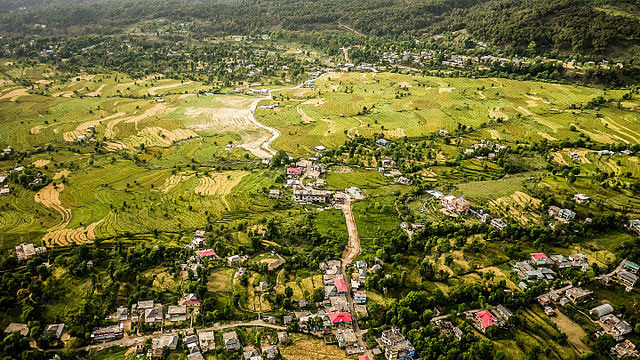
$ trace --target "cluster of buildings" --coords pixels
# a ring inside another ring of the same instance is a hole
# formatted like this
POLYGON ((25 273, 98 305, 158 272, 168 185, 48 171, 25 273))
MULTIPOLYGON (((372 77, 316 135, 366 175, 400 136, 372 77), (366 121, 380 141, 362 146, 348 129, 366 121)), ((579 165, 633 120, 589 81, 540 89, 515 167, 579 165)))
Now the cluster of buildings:
POLYGON ((553 306, 559 305, 563 307, 570 303, 577 304, 581 303, 587 300, 593 293, 592 291, 578 287, 569 286, 569 287, 558 290, 552 290, 537 297, 537 301, 543 308, 545 313, 549 316, 553 316, 557 313, 553 306))
POLYGON ((475 328, 484 333, 492 326, 505 327, 509 319, 513 314, 511 311, 502 305, 499 305, 490 309, 477 311, 477 310, 466 312, 465 317, 472 323, 475 328))
POLYGON ((508 226, 501 218, 491 218, 488 213, 484 213, 482 209, 476 211, 472 208, 470 203, 463 196, 459 198, 453 195, 446 195, 436 190, 427 190, 427 193, 440 202, 442 212, 450 216, 455 217, 469 214, 474 216, 484 223, 489 223, 489 225, 501 231, 502 231, 508 226))
POLYGON ((605 284, 607 284, 614 280, 620 284, 624 286, 626 291, 629 292, 631 291, 638 280, 638 273, 640 270, 640 266, 636 263, 625 259, 621 263, 612 274, 602 276, 602 279, 605 284))
POLYGON ((188 249, 194 250, 194 255, 189 258, 186 263, 181 264, 181 271, 191 272, 197 277, 197 268, 202 265, 202 259, 216 259, 217 255, 214 249, 207 247, 206 238, 206 232, 203 230, 195 230, 193 239, 184 247, 188 249))
POLYGON ((464 154, 468 156, 472 156, 474 154, 481 154, 475 157, 478 160, 485 160, 485 157, 480 155, 485 154, 487 159, 492 160, 496 158, 498 153, 502 151, 506 150, 506 146, 495 143, 489 140, 481 140, 480 143, 473 144, 471 148, 464 149, 464 154))
MULTIPOLYGON (((149 325, 163 324, 177 324, 187 322, 190 317, 188 309, 195 309, 200 306, 201 301, 195 293, 185 293, 178 303, 179 304, 164 306, 151 300, 139 301, 130 308, 124 307, 120 307, 109 317, 115 324, 97 328, 92 331, 90 338, 93 342, 103 342, 112 341, 124 337, 126 323, 145 323, 149 325)), ((165 346, 175 349, 174 342, 177 346, 177 337, 173 335, 163 335, 153 340, 154 345, 151 350, 153 357, 158 357, 162 355, 162 348, 165 346)))
POLYGON ((613 336, 616 341, 620 341, 624 340, 624 336, 632 332, 633 328, 627 321, 619 319, 614 313, 613 307, 610 304, 606 303, 591 309, 590 314, 599 318, 598 322, 604 330, 596 332, 596 338, 604 334, 609 334, 613 336))
POLYGON ((27 259, 37 255, 41 255, 46 254, 47 250, 46 246, 35 247, 33 243, 23 243, 15 247, 16 254, 19 261, 27 259))
POLYGON ((415 352, 415 348, 411 343, 401 332, 398 328, 392 327, 391 329, 383 331, 379 342, 384 351, 384 356, 387 360, 404 359, 413 359, 415 352))
POLYGON ((548 256, 544 253, 531 253, 529 260, 516 262, 513 267, 513 272, 523 281, 518 285, 523 289, 527 288, 526 282, 549 281, 555 278, 556 272, 548 266, 552 266, 558 269, 578 268, 584 271, 588 270, 590 267, 585 255, 578 253, 569 256, 568 258, 559 254, 548 256))

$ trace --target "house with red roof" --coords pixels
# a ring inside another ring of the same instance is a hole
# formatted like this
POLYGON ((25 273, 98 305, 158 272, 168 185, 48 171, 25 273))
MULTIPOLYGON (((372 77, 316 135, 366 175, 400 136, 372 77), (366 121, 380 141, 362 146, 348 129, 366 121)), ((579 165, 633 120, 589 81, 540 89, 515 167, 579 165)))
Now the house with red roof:
POLYGON ((492 313, 487 310, 485 310, 475 313, 475 322, 480 331, 486 332, 487 328, 498 323, 498 321, 492 313))
POLYGON ((370 358, 366 355, 360 355, 358 358, 358 360, 370 360, 370 358))
POLYGON ((350 325, 352 321, 352 317, 351 317, 350 313, 341 311, 334 311, 329 313, 329 317, 333 326, 335 327, 343 325, 350 325))
POLYGON ((334 283, 339 294, 342 295, 346 295, 348 288, 345 280, 341 277, 334 279, 334 283))
POLYGON ((547 264, 547 263, 549 260, 548 256, 544 253, 532 253, 530 254, 531 258, 531 262, 535 265, 540 265, 547 264))
POLYGON ((298 177, 302 175, 302 171, 300 168, 294 167, 290 167, 288 168, 287 169, 287 175, 289 176, 298 177))
POLYGON ((197 251, 198 256, 201 258, 214 258, 216 257, 216 253, 215 250, 211 249, 207 249, 205 250, 197 251))
POLYGON ((196 307, 200 305, 201 301, 195 293, 185 293, 179 303, 179 305, 185 305, 188 307, 196 307))

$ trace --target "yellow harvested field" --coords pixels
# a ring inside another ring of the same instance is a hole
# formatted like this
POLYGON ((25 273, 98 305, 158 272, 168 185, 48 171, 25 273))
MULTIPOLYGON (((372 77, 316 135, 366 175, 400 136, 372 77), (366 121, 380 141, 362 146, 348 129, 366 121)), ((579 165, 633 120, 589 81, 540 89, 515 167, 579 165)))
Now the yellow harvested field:
POLYGON ((228 195, 234 187, 239 184, 243 177, 249 173, 245 171, 233 171, 235 172, 216 173, 206 176, 199 177, 199 184, 195 189, 195 193, 203 196, 218 195, 228 195))
POLYGON ((557 325, 559 330, 560 330, 568 336, 567 340, 570 345, 581 353, 587 352, 592 350, 581 340, 588 337, 587 336, 586 332, 577 324, 570 319, 560 311, 557 311, 555 317, 550 317, 551 321, 557 325))
POLYGON ((538 215, 524 210, 526 208, 533 209, 539 206, 541 202, 539 199, 533 198, 527 194, 516 190, 511 196, 503 197, 490 201, 489 205, 490 207, 507 214, 525 224, 530 222, 532 220, 537 220, 538 215), (531 216, 529 217, 524 215, 526 214, 531 216))
POLYGON ((303 336, 295 334, 297 335, 291 335, 289 345, 282 347, 281 351, 283 356, 285 359, 306 360, 346 360, 350 359, 345 352, 336 346, 328 345, 324 344, 323 340, 303 336))
POLYGON ((63 177, 67 177, 70 175, 70 171, 65 169, 55 173, 53 177, 53 180, 57 180, 62 178, 63 177))
POLYGON ((35 202, 40 203, 49 208, 51 208, 60 213, 62 219, 60 224, 55 227, 57 229, 61 229, 67 226, 71 220, 72 214, 71 210, 62 206, 59 197, 60 193, 64 190, 64 184, 60 184, 56 186, 50 184, 45 187, 35 194, 34 199, 35 202))
POLYGON ((19 97, 28 94, 27 89, 23 88, 19 88, 21 89, 16 89, 8 92, 0 96, 0 100, 6 99, 10 99, 10 101, 14 101, 19 97))
POLYGON ((180 173, 173 175, 166 179, 161 191, 164 193, 168 193, 170 191, 179 184, 188 180, 196 174, 194 173, 190 173, 182 172, 184 173, 180 173))
POLYGON ((48 233, 42 238, 45 245, 50 247, 57 246, 67 246, 75 244, 84 244, 95 240, 95 228, 102 223, 104 219, 98 221, 91 224, 86 227, 82 227, 74 229, 60 229, 54 230, 48 233))
POLYGON ((51 163, 51 160, 45 159, 41 159, 34 162, 33 161, 33 166, 37 168, 40 168, 46 166, 51 163))
POLYGON ((158 91, 160 90, 169 89, 185 85, 189 85, 193 83, 193 81, 186 81, 188 82, 172 84, 157 86, 153 87, 149 89, 149 95, 153 96, 158 95, 158 91))
POLYGON ((141 114, 127 117, 117 118, 114 120, 108 122, 106 128, 105 137, 109 138, 113 138, 117 135, 114 130, 115 126, 121 122, 132 123, 136 124, 140 121, 160 114, 165 114, 173 111, 175 109, 166 107, 163 103, 159 103, 154 105, 146 110, 141 114))
POLYGON ((301 117, 303 123, 309 123, 313 122, 313 120, 300 106, 299 104, 296 108, 296 109, 298 113, 301 117))

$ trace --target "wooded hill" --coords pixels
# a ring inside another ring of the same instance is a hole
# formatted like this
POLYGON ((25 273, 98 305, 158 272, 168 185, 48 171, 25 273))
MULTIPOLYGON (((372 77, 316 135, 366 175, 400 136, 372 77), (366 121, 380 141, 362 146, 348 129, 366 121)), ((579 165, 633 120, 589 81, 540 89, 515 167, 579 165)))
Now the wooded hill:
POLYGON ((25 2, 13 0, 1 0, 0 31, 14 33, 72 35, 91 33, 106 34, 121 32, 124 27, 146 19, 166 19, 189 23, 193 29, 214 34, 234 34, 265 33, 279 29, 299 30, 312 29, 337 29, 339 24, 347 25, 364 35, 393 37, 402 34, 433 35, 449 31, 466 30, 479 40, 503 47, 516 47, 527 55, 557 52, 630 59, 636 57, 640 46, 640 2, 636 0, 418 0, 244 0, 214 1, 192 0, 94 0, 88 1, 32 0, 25 2))

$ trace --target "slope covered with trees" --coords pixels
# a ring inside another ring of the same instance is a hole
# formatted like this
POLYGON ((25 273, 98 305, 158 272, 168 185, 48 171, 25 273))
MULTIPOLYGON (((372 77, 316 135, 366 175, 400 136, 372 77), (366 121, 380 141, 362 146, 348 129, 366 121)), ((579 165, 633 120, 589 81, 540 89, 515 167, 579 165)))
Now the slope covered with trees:
POLYGON ((404 34, 434 35, 447 31, 466 30, 480 40, 490 42, 503 47, 516 47, 526 54, 546 54, 557 51, 582 54, 615 56, 626 48, 634 48, 640 44, 640 7, 637 0, 429 0, 425 1, 373 0, 358 1, 354 0, 292 0, 257 1, 253 0, 212 1, 194 0, 183 1, 173 0, 102 0, 67 2, 43 0, 35 4, 35 0, 18 5, 15 0, 2 0, 0 6, 5 11, 0 17, 0 30, 16 33, 69 35, 91 33, 109 34, 118 32, 127 26, 146 19, 168 19, 191 23, 202 31, 218 34, 243 34, 276 30, 335 29, 338 24, 347 25, 364 35, 393 37, 404 34))

